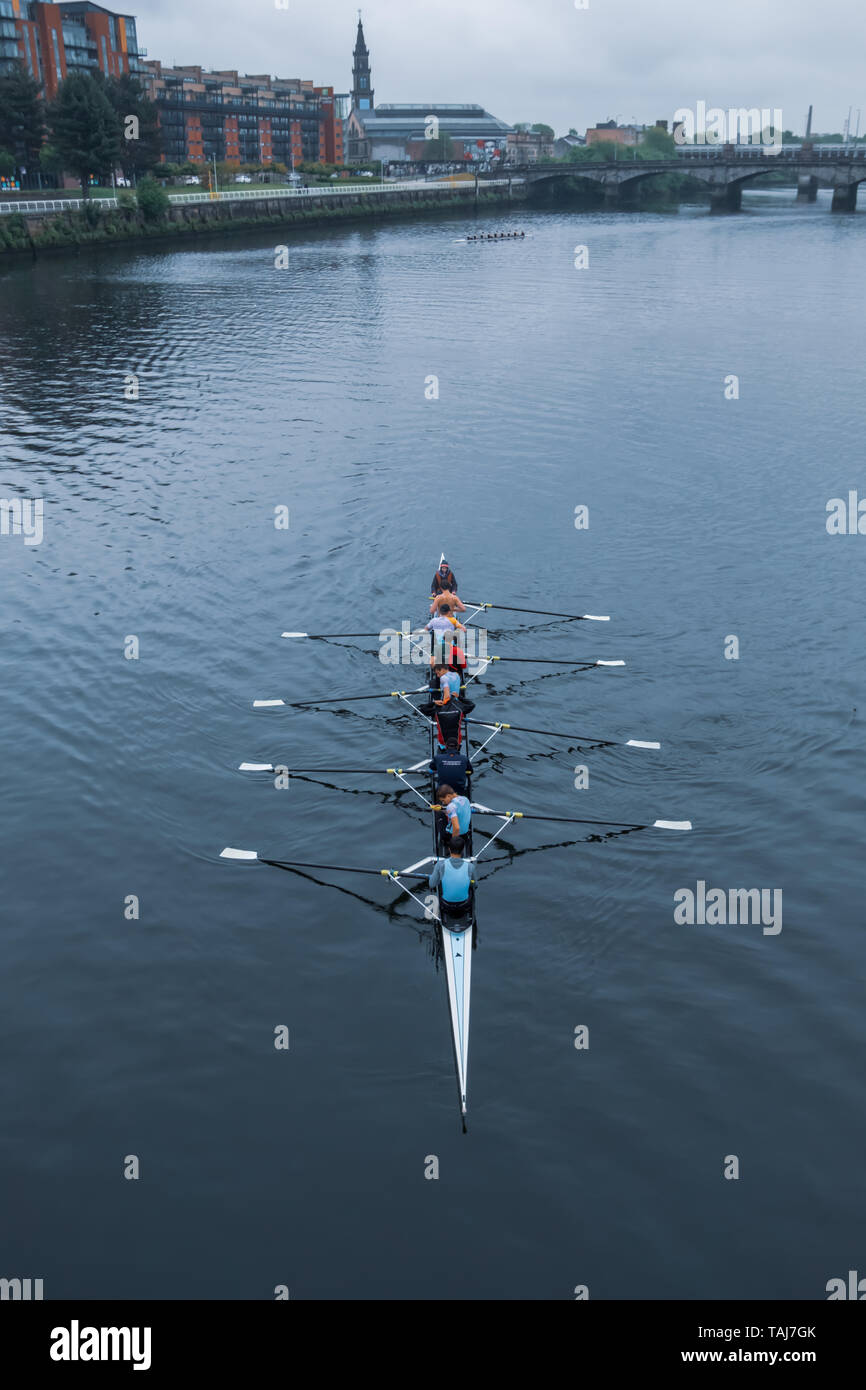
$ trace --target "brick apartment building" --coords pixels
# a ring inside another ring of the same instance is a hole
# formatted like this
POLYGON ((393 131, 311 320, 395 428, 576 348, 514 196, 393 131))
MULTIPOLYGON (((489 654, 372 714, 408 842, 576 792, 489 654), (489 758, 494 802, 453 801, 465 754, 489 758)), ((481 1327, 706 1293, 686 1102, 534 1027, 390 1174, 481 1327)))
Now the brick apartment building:
POLYGON ((68 74, 101 72, 108 77, 127 73, 140 78, 148 95, 157 103, 166 161, 206 163, 213 157, 232 163, 282 163, 289 167, 304 160, 343 164, 343 108, 333 87, 316 86, 308 80, 272 78, 267 75, 240 75, 235 71, 208 73, 199 67, 165 67, 159 62, 146 62, 147 52, 139 47, 134 16, 118 14, 88 0, 71 0, 57 4, 34 0, 0 0, 0 75, 20 61, 40 85, 44 99, 52 100, 68 74))
POLYGON ((108 76, 118 76, 123 73, 141 75, 141 58, 145 55, 138 47, 135 18, 117 14, 87 0, 72 0, 59 4, 44 3, 40 0, 0 0, 0 74, 7 72, 19 61, 39 83, 45 100, 52 100, 60 84, 70 73, 92 73, 97 70, 108 76))
POLYGON ((143 80, 148 96, 156 102, 163 139, 164 161, 206 163, 213 158, 231 163, 282 163, 288 168, 302 161, 343 163, 343 127, 339 100, 332 87, 317 87, 309 80, 272 78, 268 75, 240 75, 236 70, 206 71, 198 66, 168 67, 157 61, 144 63, 143 80))

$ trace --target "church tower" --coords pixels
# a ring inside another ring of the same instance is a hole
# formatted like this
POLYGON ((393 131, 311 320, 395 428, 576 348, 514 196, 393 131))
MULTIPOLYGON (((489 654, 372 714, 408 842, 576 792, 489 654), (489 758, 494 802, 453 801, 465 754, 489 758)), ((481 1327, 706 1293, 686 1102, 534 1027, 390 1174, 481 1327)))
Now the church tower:
POLYGON ((365 39, 359 10, 358 28, 353 56, 353 78, 352 105, 355 110, 371 112, 374 107, 372 82, 371 77, 369 55, 365 39))

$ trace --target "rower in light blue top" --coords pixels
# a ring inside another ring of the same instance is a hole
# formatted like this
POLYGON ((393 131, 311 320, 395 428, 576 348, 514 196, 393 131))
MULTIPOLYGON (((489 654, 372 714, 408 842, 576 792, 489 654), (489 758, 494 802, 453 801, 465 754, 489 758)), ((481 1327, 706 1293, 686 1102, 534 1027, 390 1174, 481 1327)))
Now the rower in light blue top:
POLYGON ((428 881, 432 889, 441 888, 443 902, 453 907, 469 903, 471 888, 474 882, 472 861, 462 858, 464 845, 462 839, 457 837, 451 841, 450 857, 446 859, 438 858, 428 881))
POLYGON ((442 833, 447 837, 463 837, 469 832, 471 821, 471 803, 465 795, 457 794, 451 786, 442 783, 437 790, 438 802, 431 808, 436 812, 443 812, 444 825, 442 825, 442 833))

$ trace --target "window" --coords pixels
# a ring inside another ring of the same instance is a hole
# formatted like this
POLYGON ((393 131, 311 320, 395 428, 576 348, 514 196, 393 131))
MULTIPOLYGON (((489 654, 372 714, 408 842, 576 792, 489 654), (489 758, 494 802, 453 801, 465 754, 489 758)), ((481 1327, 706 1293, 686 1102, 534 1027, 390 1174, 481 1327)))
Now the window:
POLYGON ((62 74, 61 63, 58 40, 56 29, 52 28, 51 31, 55 58, 56 74, 58 82, 62 82, 62 74))
POLYGON ((28 65, 35 76, 38 76, 38 70, 35 63, 31 48, 29 29, 25 25, 23 28, 24 46, 28 65))
POLYGON ((359 80, 359 86, 361 90, 366 90, 368 86, 368 81, 367 77, 363 76, 359 80))
POLYGON ((108 61, 107 48, 105 36, 103 34, 100 38, 103 64, 103 71, 107 73, 110 71, 108 61))

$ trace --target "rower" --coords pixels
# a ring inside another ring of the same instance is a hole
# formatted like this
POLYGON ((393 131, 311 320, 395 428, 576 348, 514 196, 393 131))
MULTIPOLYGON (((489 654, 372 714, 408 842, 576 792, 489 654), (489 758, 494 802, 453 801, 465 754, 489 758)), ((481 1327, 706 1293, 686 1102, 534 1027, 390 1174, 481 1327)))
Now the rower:
POLYGON ((433 705, 438 708, 448 704, 450 700, 459 698, 461 690, 461 679, 458 673, 452 670, 443 663, 437 663, 434 667, 434 674, 438 679, 441 698, 437 700, 433 693, 433 705))
POLYGON ((439 646, 439 660, 441 661, 442 651, 445 641, 446 635, 452 638, 457 631, 465 632, 466 628, 451 615, 450 601, 443 602, 437 612, 426 625, 426 629, 433 634, 433 642, 434 652, 431 656, 431 666, 436 660, 436 647, 439 646))
POLYGON ((471 803, 465 795, 459 794, 449 784, 441 784, 437 792, 437 802, 430 808, 437 813, 437 824, 440 837, 446 845, 458 837, 467 837, 471 823, 471 803))
POLYGON ((430 613, 435 616, 440 610, 443 605, 448 605, 452 613, 462 612, 466 612, 466 606, 455 592, 449 591, 444 591, 443 593, 434 595, 431 604, 430 613))
POLYGON ((432 682, 427 689, 428 698, 416 706, 419 712, 428 718, 435 715, 435 726, 439 752, 444 750, 450 737, 454 739, 459 748, 462 738, 462 721, 465 715, 470 714, 475 707, 474 702, 466 697, 457 673, 451 671, 441 662, 434 669, 439 685, 435 687, 432 682), (452 690, 455 678, 458 683, 457 691, 452 690), (443 687, 443 679, 448 684, 443 687))
MULTIPOLYGON (((464 715, 459 701, 452 700, 447 706, 443 706, 435 710, 435 733, 437 744, 436 753, 444 752, 450 741, 459 749, 462 743, 464 715)), ((426 712, 422 706, 422 712, 426 712)))
POLYGON ((459 917, 465 914, 470 905, 472 890, 475 884, 472 861, 463 858, 464 842, 461 836, 451 838, 448 858, 438 858, 428 881, 430 889, 439 889, 443 906, 451 916, 459 917))
POLYGON ((453 787, 455 791, 461 794, 468 790, 468 783, 473 770, 469 759, 465 753, 461 751, 455 738, 451 737, 447 742, 444 751, 435 754, 429 766, 429 770, 433 774, 437 784, 444 783, 453 787))
POLYGON ((447 591, 457 593, 457 580, 448 563, 443 556, 437 571, 434 575, 430 592, 434 595, 447 591))

